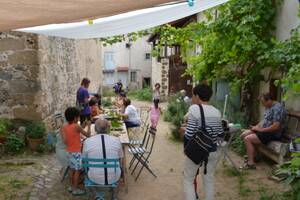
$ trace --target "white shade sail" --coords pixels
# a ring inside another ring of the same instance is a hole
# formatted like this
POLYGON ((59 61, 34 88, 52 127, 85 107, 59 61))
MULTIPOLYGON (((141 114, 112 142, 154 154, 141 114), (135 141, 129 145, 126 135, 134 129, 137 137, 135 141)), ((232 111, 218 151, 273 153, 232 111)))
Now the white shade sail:
POLYGON ((4 31, 16 29, 57 23, 64 23, 77 22, 90 19, 96 19, 101 17, 105 17, 127 12, 142 9, 149 8, 160 4, 172 2, 177 2, 180 0, 0 0, 0 31, 4 31))
POLYGON ((203 11, 214 7, 224 3, 229 0, 195 0, 194 6, 189 6, 186 2, 182 3, 175 4, 162 6, 140 10, 135 11, 104 18, 93 20, 93 24, 89 24, 87 21, 74 23, 59 24, 55 24, 35 27, 22 29, 17 30, 19 31, 42 34, 50 36, 56 36, 68 38, 79 39, 99 38, 113 36, 147 29, 171 22, 203 11))

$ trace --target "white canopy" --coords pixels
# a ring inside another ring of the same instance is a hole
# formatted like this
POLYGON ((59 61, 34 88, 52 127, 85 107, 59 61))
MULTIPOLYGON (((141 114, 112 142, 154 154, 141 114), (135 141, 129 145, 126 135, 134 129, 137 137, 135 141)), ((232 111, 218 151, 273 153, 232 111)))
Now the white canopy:
POLYGON ((109 17, 101 18, 94 20, 92 25, 87 22, 88 21, 73 23, 59 24, 55 24, 35 27, 22 29, 18 29, 18 31, 42 34, 50 36, 56 36, 68 38, 79 39, 84 39, 106 37, 118 35, 143 30, 154 27, 174 21, 203 11, 224 3, 229 0, 195 0, 194 6, 189 6, 186 2, 182 3, 174 4, 139 10, 109 17))

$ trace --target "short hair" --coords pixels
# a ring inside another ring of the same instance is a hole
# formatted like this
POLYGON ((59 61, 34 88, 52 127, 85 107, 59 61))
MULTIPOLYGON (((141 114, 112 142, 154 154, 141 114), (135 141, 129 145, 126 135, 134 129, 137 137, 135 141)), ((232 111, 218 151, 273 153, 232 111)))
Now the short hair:
POLYGON ((202 101, 209 101, 213 93, 212 88, 205 84, 199 84, 193 88, 193 94, 198 96, 202 101))
POLYGON ((122 97, 126 97, 126 93, 122 92, 121 92, 118 94, 122 97))
POLYGON ((100 134, 107 133, 108 131, 109 125, 107 120, 105 119, 101 119, 101 118, 97 120, 96 119, 95 125, 95 129, 96 133, 100 134))
POLYGON ((275 100, 274 96, 269 92, 265 93, 263 93, 260 97, 260 99, 264 99, 265 101, 274 100, 275 100))
POLYGON ((82 83, 80 84, 85 86, 89 84, 90 82, 91 81, 87 78, 83 78, 81 82, 82 83))
POLYGON ((93 106, 97 104, 98 102, 97 98, 94 97, 90 99, 92 100, 89 101, 89 106, 93 106))
POLYGON ((124 100, 123 98, 123 105, 126 107, 130 105, 131 104, 131 100, 129 98, 125 98, 124 100))
POLYGON ((158 86, 160 87, 161 86, 158 82, 157 84, 156 82, 155 87, 158 86))
POLYGON ((75 118, 80 116, 80 111, 75 107, 68 107, 65 112, 65 115, 66 121, 71 122, 75 120, 75 118))

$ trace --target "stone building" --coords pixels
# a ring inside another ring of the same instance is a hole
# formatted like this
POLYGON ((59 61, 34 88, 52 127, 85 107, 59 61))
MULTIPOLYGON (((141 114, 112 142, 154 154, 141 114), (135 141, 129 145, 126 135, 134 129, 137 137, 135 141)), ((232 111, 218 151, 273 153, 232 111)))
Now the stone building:
POLYGON ((112 45, 108 45, 103 47, 102 56, 102 62, 104 78, 103 81, 103 85, 108 88, 112 88, 114 84, 119 80, 122 80, 123 85, 127 86, 130 88, 141 88, 146 85, 150 85, 151 79, 151 45, 147 41, 147 37, 140 37, 137 41, 133 42, 123 41, 125 42, 116 43, 112 45))
POLYGON ((76 97, 76 92, 83 77, 87 77, 91 79, 90 92, 97 92, 101 90, 102 80, 102 72, 100 59, 101 49, 95 40, 75 40, 52 37, 16 32, 2 32, 0 35, 0 117, 24 119, 29 120, 47 120, 53 113, 63 112, 67 106, 75 105, 76 97))

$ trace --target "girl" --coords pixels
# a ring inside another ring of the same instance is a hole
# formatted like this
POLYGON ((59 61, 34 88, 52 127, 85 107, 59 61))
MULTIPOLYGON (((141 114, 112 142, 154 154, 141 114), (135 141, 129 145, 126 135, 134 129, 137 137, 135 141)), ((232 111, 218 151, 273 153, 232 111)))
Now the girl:
POLYGON ((162 114, 162 110, 161 109, 158 105, 159 101, 159 99, 154 99, 153 102, 154 104, 151 106, 149 110, 150 112, 151 127, 156 128, 159 120, 160 115, 162 114))

